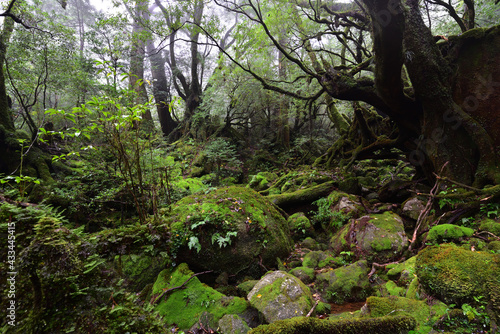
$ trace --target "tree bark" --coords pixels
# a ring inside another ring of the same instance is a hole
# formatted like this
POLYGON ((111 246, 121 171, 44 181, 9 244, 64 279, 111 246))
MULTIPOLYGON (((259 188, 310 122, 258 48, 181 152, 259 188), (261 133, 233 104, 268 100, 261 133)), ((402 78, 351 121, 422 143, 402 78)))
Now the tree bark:
MULTIPOLYGON (((144 80, 144 69, 145 47, 145 41, 147 38, 147 33, 144 27, 149 12, 147 8, 149 0, 136 0, 135 5, 134 12, 131 49, 130 52, 130 78, 129 82, 130 88, 136 92, 135 103, 142 104, 148 102, 148 97, 144 80)), ((151 122, 152 118, 151 111, 147 108, 143 118, 151 122)))
POLYGON ((167 138, 172 133, 177 126, 177 122, 172 118, 169 105, 171 102, 170 86, 167 80, 166 73, 165 62, 159 50, 156 50, 151 39, 149 40, 147 46, 148 55, 150 62, 153 81, 153 93, 155 100, 158 115, 163 135, 167 138))

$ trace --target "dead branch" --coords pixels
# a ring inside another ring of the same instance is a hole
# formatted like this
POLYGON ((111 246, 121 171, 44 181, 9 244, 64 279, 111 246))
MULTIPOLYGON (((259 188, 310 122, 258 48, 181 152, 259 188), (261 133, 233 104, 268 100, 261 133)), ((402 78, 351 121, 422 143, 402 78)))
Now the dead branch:
POLYGON ((309 312, 307 313, 306 317, 310 317, 314 311, 314 310, 319 303, 319 299, 318 301, 317 299, 315 303, 309 312))
MULTIPOLYGON (((433 187, 430 191, 429 198, 425 207, 420 213, 418 218, 417 221, 410 244, 409 248, 410 252, 416 242, 419 228, 428 215, 431 209, 434 202, 436 192, 438 191, 441 178, 437 175, 436 181, 433 187)), ((450 162, 447 162, 443 164, 443 165, 440 172, 441 173, 448 164, 450 162)))
POLYGON ((393 264, 397 264, 405 260, 405 258, 403 258, 398 261, 390 262, 391 263, 380 264, 376 263, 372 263, 372 268, 369 274, 368 273, 368 278, 372 278, 370 277, 375 273, 376 269, 376 267, 380 268, 384 268, 388 265, 393 264))

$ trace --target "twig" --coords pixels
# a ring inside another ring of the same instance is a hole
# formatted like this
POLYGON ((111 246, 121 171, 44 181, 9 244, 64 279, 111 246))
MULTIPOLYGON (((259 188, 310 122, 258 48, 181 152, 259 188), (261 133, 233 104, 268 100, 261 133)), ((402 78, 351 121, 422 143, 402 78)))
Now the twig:
MULTIPOLYGON (((417 238, 419 228, 429 213, 432 207, 434 201, 435 195, 438 189, 441 178, 438 176, 436 176, 436 181, 433 187, 430 191, 430 195, 424 210, 421 211, 417 220, 415 229, 410 243, 409 249, 411 252, 411 250, 415 243, 417 238)), ((441 169, 440 174, 444 169, 447 165, 448 165, 449 161, 445 163, 444 163, 441 169)))
POLYGON ((314 310, 319 303, 319 299, 318 301, 317 299, 315 303, 309 312, 307 313, 306 317, 310 317, 312 314, 314 310))
MULTIPOLYGON (((479 237, 480 234, 486 234, 495 239, 500 241, 500 237, 499 237, 492 233, 487 231, 480 231, 482 232, 477 232, 472 235, 475 237, 479 237)), ((486 238, 485 240, 487 240, 486 238)))
POLYGON ((212 270, 208 271, 207 271, 194 274, 183 283, 179 286, 164 290, 158 297, 151 302, 153 305, 157 303, 164 295, 173 291, 176 290, 184 288, 187 283, 192 279, 197 276, 213 272, 212 270))
POLYGON ((433 173, 435 176, 437 180, 442 180, 442 181, 457 185, 462 188, 468 189, 478 193, 482 193, 484 191, 481 189, 475 188, 464 184, 450 179, 446 177, 442 177, 434 173, 433 173))
POLYGON ((384 268, 388 265, 392 264, 396 264, 400 263, 400 262, 405 260, 404 258, 400 260, 388 263, 383 264, 373 263, 372 264, 372 268, 369 274, 368 273, 368 278, 369 278, 375 273, 376 269, 375 267, 384 268))

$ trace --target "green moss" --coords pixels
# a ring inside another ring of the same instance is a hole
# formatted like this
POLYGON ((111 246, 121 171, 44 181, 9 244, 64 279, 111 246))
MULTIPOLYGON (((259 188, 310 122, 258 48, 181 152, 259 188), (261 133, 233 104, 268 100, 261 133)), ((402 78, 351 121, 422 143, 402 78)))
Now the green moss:
POLYGON ((304 256, 302 264, 303 267, 312 268, 316 268, 318 265, 319 261, 320 261, 326 258, 326 257, 323 252, 319 251, 311 251, 304 256))
POLYGON ((184 178, 177 181, 174 181, 172 185, 175 189, 176 187, 178 191, 182 191, 184 193, 194 194, 199 192, 207 188, 207 186, 202 182, 200 178, 184 178))
POLYGON ((118 271, 125 275, 132 283, 131 288, 135 291, 140 291, 148 284, 154 282, 157 276, 169 263, 169 259, 159 256, 154 257, 154 256, 142 254, 132 254, 128 255, 117 255, 115 258, 115 265, 118 269, 118 271))
POLYGON ((414 256, 404 262, 387 266, 388 271, 387 276, 392 280, 397 281, 401 285, 406 285, 410 283, 415 278, 415 274, 416 256, 414 256))
POLYGON ((494 234, 498 236, 500 236, 500 222, 494 221, 496 220, 490 219, 489 218, 484 220, 480 223, 479 229, 485 231, 487 231, 494 234))
POLYGON ((417 257, 416 269, 419 280, 422 285, 428 293, 439 298, 448 303, 460 304, 465 303, 475 303, 474 297, 482 296, 493 303, 492 308, 500 315, 500 257, 491 253, 481 252, 475 252, 466 250, 453 244, 444 244, 439 246, 434 246, 428 247, 419 253, 417 257))
POLYGON ((312 225, 310 221, 303 212, 297 212, 290 216, 287 221, 290 229, 294 237, 294 239, 298 239, 305 236, 309 233, 312 233, 313 231, 312 225))
MULTIPOLYGON (((155 309, 163 316, 166 323, 171 324, 175 324, 182 329, 188 329, 196 323, 201 315, 205 312, 212 314, 215 323, 210 325, 215 327, 220 319, 227 314, 241 314, 248 308, 248 304, 244 299, 237 297, 228 297, 209 287, 201 283, 197 277, 193 277, 185 286, 185 289, 176 290, 171 293, 164 296, 155 309)), ((165 269, 159 274, 151 292, 156 296, 162 293, 163 289, 167 289, 180 286, 188 280, 194 273, 190 270, 186 264, 180 264, 174 271, 165 269)))
POLYGON ((488 250, 491 251, 497 252, 500 251, 500 241, 491 241, 488 245, 488 250))
POLYGON ((301 247, 306 248, 310 250, 320 250, 320 245, 317 241, 310 237, 307 237, 307 238, 303 240, 300 244, 301 244, 301 247))
POLYGON ((420 285, 419 281, 417 277, 415 277, 411 282, 408 287, 405 297, 407 298, 418 299, 422 299, 420 296, 419 289, 420 285))
POLYGON ((364 216, 353 221, 349 224, 343 227, 331 240, 332 247, 338 254, 342 251, 354 251, 354 258, 364 258, 369 261, 384 262, 388 262, 401 254, 407 244, 407 237, 405 233, 402 219, 396 214, 392 212, 385 212, 382 214, 373 214, 369 216, 364 216))
POLYGON ((371 247, 374 251, 379 252, 386 250, 390 250, 392 248, 392 244, 391 240, 387 239, 377 239, 375 240, 370 243, 371 247))
POLYGON ((218 189, 208 193, 196 194, 183 198, 175 204, 170 214, 164 218, 171 223, 173 253, 177 258, 179 262, 186 262, 198 268, 236 273, 244 273, 256 276, 260 276, 262 270, 256 258, 261 257, 263 266, 275 266, 277 257, 287 257, 293 245, 289 232, 287 222, 271 203, 252 189, 241 187, 233 186, 218 189))
POLYGON ((311 309, 313 298, 309 289, 304 283, 294 276, 282 271, 274 271, 266 274, 252 290, 247 297, 251 305, 260 311, 264 316, 266 321, 270 323, 278 320, 305 315, 311 309))
POLYGON ((233 314, 231 315, 228 314, 223 316, 218 323, 218 327, 222 333, 240 334, 244 334, 251 330, 250 328, 243 319, 238 316, 233 314))
POLYGON ((275 182, 278 178, 278 177, 275 173, 269 172, 260 172, 256 175, 253 175, 250 180, 249 184, 247 186, 257 191, 261 191, 266 189, 270 187, 274 181, 275 182))
POLYGON ((240 283, 237 287, 240 292, 241 290, 242 295, 243 295, 246 297, 248 294, 258 282, 258 280, 247 280, 247 281, 240 283))
POLYGON ((397 316, 410 316, 416 320, 419 331, 427 333, 432 330, 432 324, 445 314, 447 309, 447 305, 440 302, 430 305, 425 301, 422 301, 395 296, 389 297, 377 297, 371 296, 366 301, 367 309, 369 313, 363 316, 374 317, 383 317, 388 315, 397 316))
POLYGON ((341 304, 347 301, 361 301, 371 294, 372 288, 367 276, 370 269, 369 268, 366 261, 362 260, 355 263, 349 266, 340 268, 317 274, 315 287, 321 292, 323 297, 330 302, 333 302, 341 304))
POLYGON ((295 276, 305 283, 307 284, 311 283, 314 279, 315 275, 314 269, 313 268, 303 267, 299 267, 292 269, 289 273, 295 276))
POLYGON ((399 317, 386 317, 374 319, 357 319, 333 321, 307 317, 299 317, 275 322, 269 325, 262 325, 250 331, 249 334, 302 334, 306 333, 325 334, 357 334, 361 333, 380 334, 393 334, 406 333, 416 327, 415 319, 407 316, 401 316, 399 317))
POLYGON ((385 285, 390 296, 404 296, 405 292, 406 292, 405 289, 406 288, 400 287, 394 282, 390 280, 385 284, 385 285))
POLYGON ((470 228, 464 227, 451 224, 440 224, 442 225, 437 225, 431 228, 427 236, 427 240, 431 242, 435 242, 436 243, 445 240, 451 241, 452 240, 457 240, 457 241, 461 238, 466 237, 470 237, 475 231, 470 228))

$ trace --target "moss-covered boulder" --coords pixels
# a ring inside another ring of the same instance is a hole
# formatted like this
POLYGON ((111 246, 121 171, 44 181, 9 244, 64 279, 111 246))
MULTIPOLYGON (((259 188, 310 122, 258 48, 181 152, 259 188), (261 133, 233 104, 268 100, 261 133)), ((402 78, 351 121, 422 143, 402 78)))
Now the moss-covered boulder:
POLYGON ((407 285, 411 283, 415 279, 416 273, 415 267, 416 265, 416 256, 414 256, 404 262, 395 264, 390 264, 385 268, 388 269, 387 276, 392 280, 396 282, 401 285, 407 285))
POLYGON ((500 236, 500 221, 496 220, 490 219, 491 218, 486 218, 481 221, 479 225, 479 229, 483 231, 486 231, 495 234, 496 236, 500 236))
POLYGON ((439 243, 444 242, 459 241, 465 237, 470 237, 474 233, 473 229, 461 226, 450 224, 443 224, 437 225, 432 227, 428 233, 427 240, 432 243, 439 243))
POLYGON ((388 297, 379 297, 371 296, 366 301, 366 303, 362 310, 361 315, 362 318, 367 317, 373 318, 384 317, 389 315, 396 316, 409 316, 413 318, 417 321, 417 328, 419 333, 428 333, 432 331, 432 326, 441 316, 445 314, 448 308, 446 304, 436 301, 430 304, 425 301, 421 301, 407 298, 394 296, 388 297))
POLYGON ((315 287, 321 292, 323 298, 330 302, 333 302, 341 304, 347 301, 352 302, 365 300, 372 292, 372 288, 368 276, 370 269, 365 259, 348 266, 343 267, 317 274, 315 283, 315 287))
POLYGON ((288 220, 288 225, 290 229, 293 239, 298 241, 314 234, 314 230, 310 221, 303 212, 298 212, 289 216, 288 220))
POLYGON ((300 279, 300 280, 306 284, 309 284, 313 282, 315 277, 315 273, 313 268, 303 267, 298 267, 293 269, 289 271, 289 273, 295 276, 300 279))
POLYGON ((335 191, 330 193, 328 197, 328 201, 330 205, 331 210, 335 212, 340 211, 348 215, 349 217, 356 218, 366 214, 366 211, 362 204, 359 200, 357 196, 340 191, 335 191))
POLYGON ((240 316, 244 319, 250 315, 252 311, 249 304, 245 299, 231 296, 229 297, 200 282, 200 281, 189 268, 187 264, 183 263, 178 266, 174 269, 165 269, 159 275, 152 289, 153 299, 153 303, 157 304, 155 308, 163 317, 164 321, 168 324, 175 324, 181 329, 185 330, 189 329, 198 322, 199 318, 206 312, 211 315, 209 324, 212 328, 216 328, 219 321, 225 314, 235 314, 240 316), (173 290, 159 298, 164 290, 175 288, 184 285, 184 288, 173 290))
POLYGON ((291 250, 293 243, 290 237, 287 222, 271 203, 252 189, 234 186, 219 189, 206 194, 197 194, 186 197, 176 203, 167 219, 171 222, 172 246, 172 254, 176 259, 177 263, 184 262, 188 263, 190 267, 196 270, 213 270, 217 272, 226 272, 232 275, 251 275, 259 278, 263 267, 275 267, 277 257, 286 258, 291 250))
POLYGON ((273 271, 266 274, 254 287, 250 292, 247 297, 252 306, 259 310, 263 315, 266 321, 270 323, 280 320, 306 315, 313 306, 313 297, 308 287, 296 277, 283 271, 273 271))
POLYGON ((222 317, 219 321, 218 326, 220 334, 243 334, 247 333, 251 329, 243 319, 237 315, 233 314, 227 314, 222 317))
POLYGON ((416 321, 412 317, 406 316, 399 316, 395 317, 385 317, 370 319, 354 319, 333 321, 307 317, 299 317, 275 322, 271 324, 258 326, 250 331, 249 334, 303 334, 307 333, 322 334, 357 334, 361 333, 380 334, 400 334, 407 333, 416 328, 416 321))
POLYGON ((426 292, 448 303, 460 305, 464 303, 476 304, 475 298, 481 297, 488 302, 488 307, 497 319, 500 315, 500 255, 483 252, 478 252, 466 250, 453 244, 443 244, 438 246, 427 247, 417 255, 416 270, 420 282, 426 292))
POLYGON ((357 219, 346 225, 331 238, 331 247, 338 253, 342 251, 352 251, 357 259, 361 258, 366 259, 370 262, 380 262, 385 263, 400 258, 408 243, 408 239, 405 233, 402 219, 397 214, 388 211, 381 214, 374 214, 357 219))
POLYGON ((424 209, 425 208, 425 204, 420 198, 416 197, 412 197, 403 203, 401 211, 402 216, 410 218, 414 220, 417 220, 420 214, 424 209))
POLYGON ((318 267, 319 262, 325 260, 328 256, 326 252, 320 251, 311 251, 306 254, 303 258, 302 266, 305 267, 314 269, 314 268, 318 267))

